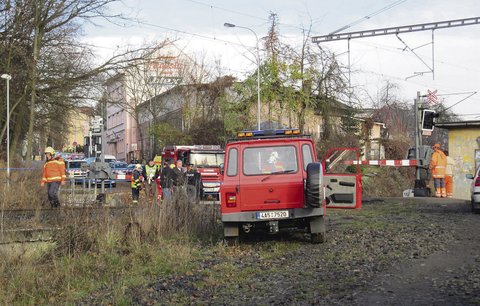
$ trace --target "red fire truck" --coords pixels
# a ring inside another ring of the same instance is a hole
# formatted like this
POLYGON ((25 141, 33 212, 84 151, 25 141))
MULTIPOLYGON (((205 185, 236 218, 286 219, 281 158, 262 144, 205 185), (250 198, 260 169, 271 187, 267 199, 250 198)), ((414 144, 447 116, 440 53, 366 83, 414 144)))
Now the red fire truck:
POLYGON ((184 166, 191 164, 195 165, 201 176, 201 188, 200 192, 202 198, 218 199, 219 191, 221 180, 220 168, 224 161, 225 151, 220 146, 214 145, 193 145, 189 146, 168 146, 163 148, 162 153, 162 160, 169 164, 174 163, 178 160, 182 160, 184 166))
POLYGON ((330 150, 323 163, 317 161, 313 139, 308 135, 304 135, 297 129, 283 129, 270 131, 247 131, 238 133, 237 138, 227 143, 225 165, 223 180, 220 190, 221 208, 221 216, 224 229, 224 236, 228 244, 237 244, 240 236, 251 234, 258 230, 273 234, 284 228, 294 228, 306 230, 314 244, 325 241, 326 228, 325 215, 327 207, 344 208, 361 208, 361 178, 359 165, 352 165, 351 160, 359 160, 359 149, 343 148, 330 150))

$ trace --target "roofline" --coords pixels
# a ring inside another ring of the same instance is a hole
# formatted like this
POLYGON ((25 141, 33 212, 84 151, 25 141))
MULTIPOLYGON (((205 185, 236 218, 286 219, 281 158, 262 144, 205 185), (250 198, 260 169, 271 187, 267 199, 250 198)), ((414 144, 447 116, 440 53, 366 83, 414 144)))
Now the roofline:
POLYGON ((444 122, 436 123, 435 126, 439 128, 449 129, 462 128, 473 128, 477 127, 480 128, 480 120, 474 120, 472 121, 464 121, 448 122, 444 122))

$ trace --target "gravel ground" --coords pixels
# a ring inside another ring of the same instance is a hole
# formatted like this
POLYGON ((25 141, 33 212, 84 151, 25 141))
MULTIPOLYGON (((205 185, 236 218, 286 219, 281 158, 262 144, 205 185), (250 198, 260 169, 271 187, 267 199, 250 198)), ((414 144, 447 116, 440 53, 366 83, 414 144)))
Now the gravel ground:
POLYGON ((141 305, 170 304, 261 305, 387 305, 480 305, 480 240, 476 234, 476 229, 480 228, 480 215, 471 214, 468 203, 460 200, 425 198, 405 199, 398 198, 365 202, 362 210, 328 210, 328 240, 325 244, 311 245, 299 234, 285 233, 276 237, 266 236, 243 242, 241 246, 227 248, 217 253, 206 250, 205 259, 197 263, 197 268, 183 275, 160 276, 147 286, 130 289, 134 304, 141 305))

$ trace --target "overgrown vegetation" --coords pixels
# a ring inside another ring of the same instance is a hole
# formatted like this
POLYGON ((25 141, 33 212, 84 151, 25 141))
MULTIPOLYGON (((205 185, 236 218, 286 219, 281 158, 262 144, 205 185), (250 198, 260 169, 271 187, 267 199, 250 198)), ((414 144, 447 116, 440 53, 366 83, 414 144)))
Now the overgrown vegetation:
MULTIPOLYGON (((131 304, 126 288, 142 285, 154 276, 175 273, 183 273, 191 269, 197 260, 203 256, 202 249, 204 245, 214 245, 221 241, 216 207, 189 203, 185 195, 180 194, 175 196, 173 201, 156 207, 131 208, 129 212, 121 217, 114 217, 110 209, 90 211, 87 207, 80 215, 67 210, 57 211, 63 221, 52 243, 31 245, 3 246, 0 250, 0 297, 0 304, 70 304, 103 289, 114 293, 109 299, 116 304, 131 304)), ((28 189, 22 189, 20 193, 26 193, 28 189)))
MULTIPOLYGON (((94 302, 121 304, 132 304, 132 293, 129 288, 142 287, 157 277, 172 275, 192 275, 202 262, 221 256, 235 259, 250 255, 249 246, 231 249, 222 244, 221 226, 216 205, 191 204, 184 195, 178 194, 173 202, 154 207, 133 208, 120 218, 114 217, 109 209, 93 211, 87 208, 79 215, 67 210, 58 211, 62 216, 61 230, 56 234, 52 243, 6 246, 0 247, 0 304, 71 304, 80 300, 87 304, 94 302), (104 292, 109 292, 109 296, 103 296, 104 292)), ((388 194, 392 190, 402 191, 402 184, 408 184, 409 171, 386 168, 376 168, 375 172, 364 168, 364 195, 380 196, 388 194)), ((38 185, 32 176, 15 174, 15 188, 5 189, 2 203, 31 203, 42 204, 38 195, 46 191, 39 189, 32 193, 32 186, 38 185)), ((241 284, 246 282, 251 274, 249 269, 226 262, 209 270, 198 286, 208 286, 225 282, 225 275, 230 275, 241 284)), ((261 261, 296 250, 300 245, 295 241, 278 243, 274 241, 265 244, 260 250, 261 261)), ((179 293, 172 301, 183 301, 186 297, 179 293)))

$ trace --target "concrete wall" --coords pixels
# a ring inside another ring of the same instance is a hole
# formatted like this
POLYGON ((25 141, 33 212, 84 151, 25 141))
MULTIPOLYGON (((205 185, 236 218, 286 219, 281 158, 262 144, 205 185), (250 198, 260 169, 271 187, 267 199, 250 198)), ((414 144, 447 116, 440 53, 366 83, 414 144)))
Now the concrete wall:
MULTIPOLYGON (((476 128, 463 128, 449 129, 448 137, 449 139, 449 154, 456 162, 456 167, 454 170, 454 193, 452 197, 462 199, 470 199, 470 186, 472 181, 465 178, 465 175, 469 173, 474 175, 475 169, 475 150, 479 149, 476 140, 480 135, 480 127, 476 128)), ((477 162, 477 168, 479 165, 477 162)))

